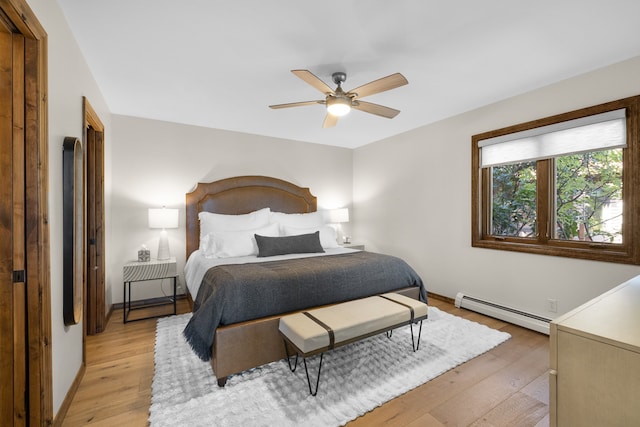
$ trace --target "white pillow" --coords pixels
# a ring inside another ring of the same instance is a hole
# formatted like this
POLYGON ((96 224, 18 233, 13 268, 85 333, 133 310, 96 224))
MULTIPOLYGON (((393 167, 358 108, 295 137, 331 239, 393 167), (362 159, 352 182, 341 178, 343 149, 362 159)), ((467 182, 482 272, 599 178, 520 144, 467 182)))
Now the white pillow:
POLYGON ((277 224, 271 224, 264 227, 249 230, 227 231, 220 231, 211 233, 205 237, 208 241, 207 248, 205 252, 205 257, 210 258, 222 258, 258 255, 258 249, 254 234, 272 237, 279 237, 279 228, 277 224))
POLYGON ((282 229, 284 236, 289 236, 314 233, 314 232, 319 231, 319 235, 321 246, 326 249, 327 248, 334 248, 339 247, 337 240, 337 234, 336 230, 332 227, 328 225, 322 225, 324 226, 309 228, 300 228, 287 226, 283 226, 282 229))
POLYGON ((290 214, 279 212, 271 212, 270 216, 271 218, 271 223, 276 223, 280 224, 282 230, 285 230, 282 227, 310 228, 323 226, 326 222, 324 218, 324 213, 320 211, 310 213, 294 214, 290 214))
POLYGON ((204 240, 205 236, 215 232, 226 231, 248 230, 263 227, 270 223, 270 208, 264 208, 247 214, 233 215, 218 214, 207 212, 200 212, 198 216, 200 223, 200 250, 207 252, 207 242, 204 240))

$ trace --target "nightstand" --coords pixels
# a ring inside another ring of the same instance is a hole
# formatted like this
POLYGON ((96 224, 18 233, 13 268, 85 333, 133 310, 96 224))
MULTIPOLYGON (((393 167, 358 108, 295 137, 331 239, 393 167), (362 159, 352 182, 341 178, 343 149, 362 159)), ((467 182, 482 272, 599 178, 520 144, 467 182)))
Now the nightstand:
MULTIPOLYGON (((173 257, 166 260, 161 260, 153 259, 147 262, 141 262, 133 261, 128 263, 123 266, 123 324, 133 320, 128 320, 129 311, 145 308, 157 306, 173 304, 173 315, 177 313, 176 308, 177 272, 176 259, 173 257), (134 282, 162 279, 168 279, 173 278, 173 298, 167 297, 168 302, 163 302, 139 305, 131 308, 131 288, 134 282)), ((151 316, 134 320, 141 320, 159 316, 151 316)))
POLYGON ((342 244, 341 246, 345 248, 355 249, 364 251, 365 250, 365 246, 363 244, 359 244, 350 243, 346 244, 342 244))

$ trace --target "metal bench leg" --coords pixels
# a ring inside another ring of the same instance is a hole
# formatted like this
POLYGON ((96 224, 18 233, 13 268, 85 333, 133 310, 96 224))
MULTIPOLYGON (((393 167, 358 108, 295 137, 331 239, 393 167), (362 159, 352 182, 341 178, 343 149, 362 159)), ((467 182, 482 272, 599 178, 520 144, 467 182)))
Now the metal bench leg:
POLYGON ((417 346, 414 341, 413 327, 413 323, 410 323, 411 334, 413 351, 418 351, 420 342, 422 325, 422 320, 420 320, 419 333, 418 332, 417 346))
POLYGON ((303 358, 304 365, 309 388, 310 394, 315 397, 317 395, 322 364, 323 356, 324 352, 320 354, 320 359, 317 376, 315 391, 312 391, 311 383, 307 366, 306 362, 306 358, 303 358))
MULTIPOLYGON (((306 361, 306 357, 303 357, 304 366, 310 393, 312 396, 316 396, 317 394, 320 376, 323 358, 323 353, 321 353, 316 382, 315 391, 312 390, 311 382, 307 365, 306 361)), ((284 344, 285 348, 285 353, 289 368, 291 372, 295 372, 298 364, 299 353, 296 352, 295 357, 295 361, 292 367, 291 358, 288 351, 287 341, 283 339, 284 344)))
POLYGON ((295 372, 296 368, 297 368, 298 358, 298 354, 296 351, 295 359, 295 363, 293 367, 291 365, 291 359, 289 355, 288 348, 286 340, 283 339, 284 344, 285 348, 285 353, 289 367, 291 371, 291 372, 295 372))

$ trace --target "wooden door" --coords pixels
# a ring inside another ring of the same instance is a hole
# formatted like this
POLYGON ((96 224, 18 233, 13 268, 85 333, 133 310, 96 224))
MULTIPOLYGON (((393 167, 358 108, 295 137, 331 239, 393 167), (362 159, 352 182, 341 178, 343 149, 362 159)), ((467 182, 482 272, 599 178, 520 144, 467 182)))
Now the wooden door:
POLYGON ((47 35, 25 0, 0 0, 0 426, 49 425, 53 423, 51 328, 50 267, 48 197, 48 176, 47 75, 47 35))
POLYGON ((104 127, 86 99, 84 101, 86 132, 85 148, 86 156, 86 182, 87 194, 86 198, 87 240, 86 274, 87 278, 86 299, 86 334, 91 335, 104 331, 106 319, 105 310, 105 259, 104 254, 105 250, 104 231, 104 127))
POLYGON ((25 272, 25 139, 24 131, 25 109, 24 65, 25 43, 24 36, 14 33, 0 18, 0 283, 0 426, 21 426, 27 424, 26 401, 27 392, 26 305, 25 272))

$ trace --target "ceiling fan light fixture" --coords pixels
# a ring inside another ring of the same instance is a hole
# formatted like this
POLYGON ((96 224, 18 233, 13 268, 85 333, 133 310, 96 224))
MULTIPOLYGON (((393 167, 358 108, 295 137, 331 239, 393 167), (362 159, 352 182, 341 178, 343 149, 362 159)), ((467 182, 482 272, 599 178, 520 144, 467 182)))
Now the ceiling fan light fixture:
POLYGON ((327 100, 327 110, 329 114, 340 117, 345 115, 349 113, 351 109, 351 104, 350 99, 344 97, 329 97, 327 100))
POLYGON ((291 72, 324 95, 324 99, 273 105, 268 106, 273 109, 305 106, 319 104, 324 104, 327 111, 323 124, 323 128, 330 128, 336 126, 339 117, 346 115, 352 109, 390 119, 395 117, 401 111, 391 108, 359 100, 361 98, 390 90, 408 84, 406 79, 401 73, 395 73, 367 83, 347 92, 342 89, 342 85, 346 80, 346 72, 336 72, 332 74, 332 80, 337 86, 334 90, 323 81, 308 70, 296 69, 291 72))

